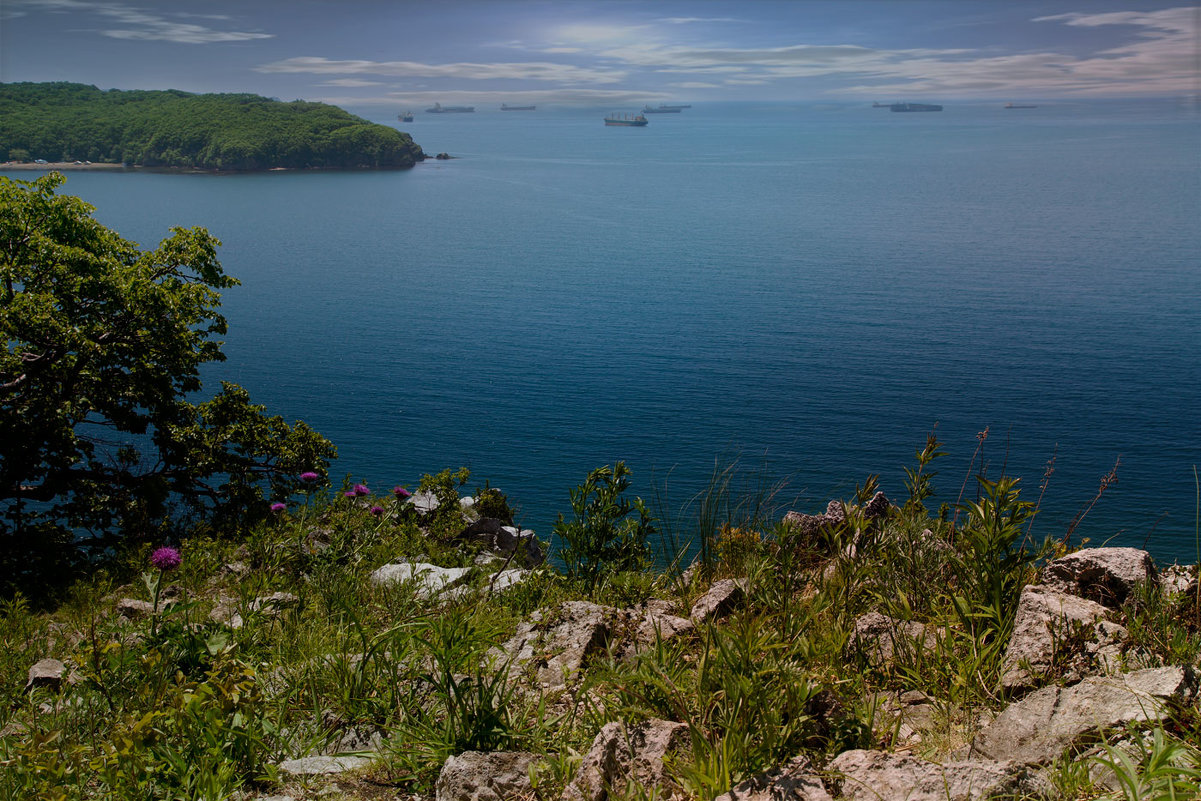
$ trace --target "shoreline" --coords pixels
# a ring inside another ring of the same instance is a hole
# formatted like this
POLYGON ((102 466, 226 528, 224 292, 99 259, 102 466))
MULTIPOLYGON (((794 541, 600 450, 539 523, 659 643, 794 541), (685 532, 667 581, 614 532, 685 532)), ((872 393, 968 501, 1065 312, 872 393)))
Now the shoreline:
POLYGON ((411 166, 346 168, 340 167, 273 167, 251 170, 227 170, 186 167, 147 167, 140 165, 133 165, 106 163, 91 163, 57 162, 41 164, 29 162, 0 162, 0 172, 14 171, 23 172, 42 171, 40 172, 101 171, 150 172, 179 174, 222 175, 276 172, 336 172, 401 171, 411 169, 427 160, 445 160, 453 157, 440 155, 436 157, 427 157, 416 161, 411 166))
POLYGON ((137 167, 130 167, 123 164, 103 163, 91 163, 57 162, 43 164, 30 162, 9 162, 0 163, 0 171, 76 171, 99 170, 135 170, 137 167))

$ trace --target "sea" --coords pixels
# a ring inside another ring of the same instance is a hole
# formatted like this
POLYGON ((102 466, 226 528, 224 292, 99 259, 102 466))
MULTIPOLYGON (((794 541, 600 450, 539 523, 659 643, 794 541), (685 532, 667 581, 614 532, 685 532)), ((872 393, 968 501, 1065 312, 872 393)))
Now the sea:
POLYGON ((932 431, 942 445, 930 508, 977 498, 976 474, 1020 476, 1024 498, 1039 505, 1031 536, 1147 548, 1162 562, 1197 562, 1197 476, 1201 451, 1201 122, 1196 105, 1172 101, 1057 100, 1009 110, 1001 102, 945 103, 942 113, 895 113, 863 103, 698 103, 678 114, 654 114, 645 128, 605 127, 606 109, 540 107, 533 112, 422 115, 402 125, 391 109, 374 120, 408 131, 427 153, 452 155, 403 171, 206 174, 72 172, 62 190, 94 203, 98 220, 149 249, 175 226, 204 226, 223 242, 219 259, 241 285, 224 293, 227 362, 206 367, 206 385, 237 382, 272 413, 306 421, 338 445, 335 482, 347 477, 383 493, 449 467, 472 470, 465 494, 486 483, 507 493, 521 525, 548 541, 559 513, 571 518, 570 492, 592 469, 622 461, 632 470, 631 494, 643 497, 675 537, 685 537, 707 489, 726 481, 733 523, 741 500, 765 502, 775 514, 824 511, 829 499, 850 499, 872 477, 894 503, 907 498, 906 474, 932 431))

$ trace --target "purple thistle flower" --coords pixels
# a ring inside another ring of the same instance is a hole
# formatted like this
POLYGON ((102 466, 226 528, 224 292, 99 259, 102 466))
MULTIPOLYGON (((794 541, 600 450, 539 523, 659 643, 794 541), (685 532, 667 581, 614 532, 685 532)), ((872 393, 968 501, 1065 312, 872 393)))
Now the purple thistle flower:
POLYGON ((349 498, 356 498, 357 494, 354 490, 350 490, 343 493, 344 497, 349 498))
POLYGON ((376 505, 371 507, 370 512, 374 516, 378 517, 383 515, 385 511, 383 507, 376 505))
POLYGON ((272 512, 281 513, 287 511, 287 505, 282 502, 277 502, 272 504, 271 504, 270 508, 272 512))
POLYGON ((163 572, 169 572, 179 567, 182 561, 181 553, 175 548, 164 546, 155 550, 150 557, 150 561, 153 566, 163 572))
POLYGON ((409 498, 412 494, 408 490, 400 486, 398 486, 393 489, 393 492, 397 499, 402 500, 409 498))
POLYGON ((370 490, 366 485, 362 484, 355 484, 353 490, 354 496, 365 496, 370 494, 370 490))
POLYGON ((299 479, 304 482, 311 483, 318 481, 320 477, 318 473, 310 471, 299 474, 299 479))

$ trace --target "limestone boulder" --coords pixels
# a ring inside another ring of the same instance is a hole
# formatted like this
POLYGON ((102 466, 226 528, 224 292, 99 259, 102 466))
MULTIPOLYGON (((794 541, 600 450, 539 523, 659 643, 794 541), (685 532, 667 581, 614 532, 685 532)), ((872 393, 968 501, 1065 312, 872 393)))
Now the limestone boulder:
POLYGON ((458 584, 466 578, 471 571, 471 568, 445 568, 426 563, 395 563, 382 566, 372 573, 369 580, 376 586, 389 586, 401 584, 414 584, 416 597, 424 599, 431 598, 458 584))
POLYGON ((714 583, 707 592, 696 601, 691 610, 689 617, 696 624, 704 623, 716 618, 725 617, 746 603, 746 583, 744 579, 724 579, 714 583))
POLYGON ((1138 583, 1156 579, 1157 575, 1152 558, 1148 552, 1133 548, 1107 547, 1084 549, 1048 563, 1044 569, 1043 583, 1053 589, 1091 600, 1113 608, 1120 606, 1130 595, 1138 583))
POLYGON ((1189 667, 1172 666, 1142 670, 1110 677, 1091 677, 1069 687, 1050 686, 1036 691, 1009 706, 971 742, 970 753, 992 759, 1032 764, 1045 764, 1054 760, 1075 742, 1086 735, 1131 722, 1157 721, 1164 718, 1170 703, 1185 704, 1196 702, 1198 682, 1196 673, 1189 667))
POLYGON ((809 759, 803 755, 794 758, 779 768, 755 776, 738 784, 728 792, 717 797, 714 801, 833 801, 821 779, 817 777, 809 759))
POLYGON ((1021 797, 1038 792, 1038 780, 1023 766, 984 760, 949 761, 941 764, 906 755, 864 750, 853 750, 842 753, 830 763, 829 769, 841 779, 841 797, 849 801, 880 801, 884 799, 903 799, 907 801, 982 801, 986 799, 1021 797))
POLYGON ((847 646, 848 654, 863 654, 870 666, 879 669, 892 665, 898 657, 914 655, 917 651, 931 652, 937 647, 937 635, 934 629, 919 622, 898 620, 877 612, 871 612, 857 619, 847 646))
POLYGON ((30 667, 27 676, 26 692, 36 688, 45 688, 55 692, 61 688, 67 671, 65 664, 60 660, 49 658, 43 658, 30 667))
POLYGON ((116 611, 123 617, 130 620, 138 620, 146 618, 154 614, 154 605, 149 602, 136 599, 123 598, 117 601, 116 607, 116 611))
POLYGON ((464 752, 446 760, 435 785, 435 801, 511 801, 524 798, 533 798, 533 789, 530 782, 530 768, 543 759, 540 755, 526 752, 464 752))
POLYGON ((1101 604, 1040 585, 1029 585, 1023 588, 1016 613, 1013 632, 1007 645, 1002 670, 1002 685, 1011 691, 1034 687, 1044 677, 1072 682, 1094 673, 1105 672, 1116 666, 1122 643, 1128 636, 1124 627, 1106 620, 1109 610, 1101 604))
POLYGON ((301 758, 283 761, 277 765, 281 776, 310 776, 336 774, 366 767, 372 763, 369 758, 353 756, 310 756, 301 758))
POLYGON ((563 689, 574 681, 591 657, 607 648, 619 610, 581 601, 572 601, 551 610, 540 610, 533 613, 529 620, 519 626, 514 636, 492 653, 492 662, 507 666, 510 676, 528 674, 544 689, 552 690, 563 689))
POLYGON ((665 760, 667 756, 687 749, 690 741, 687 725, 661 720, 652 720, 630 726, 618 721, 606 724, 597 735, 571 783, 566 787, 562 797, 562 801, 608 801, 609 797, 624 798, 628 784, 645 791, 656 790, 660 799, 672 798, 675 789, 666 771, 665 760))

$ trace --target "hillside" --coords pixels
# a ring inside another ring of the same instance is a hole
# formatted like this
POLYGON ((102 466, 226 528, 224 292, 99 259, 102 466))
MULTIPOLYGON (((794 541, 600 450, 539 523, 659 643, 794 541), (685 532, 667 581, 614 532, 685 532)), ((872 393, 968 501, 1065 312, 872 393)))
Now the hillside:
POLYGON ((192 94, 180 91, 103 91, 91 85, 58 82, 0 84, 0 158, 16 161, 43 159, 53 162, 84 161, 127 164, 147 167, 215 170, 408 168, 423 158, 421 148, 405 133, 364 120, 334 106, 301 101, 283 102, 249 94, 192 94))

